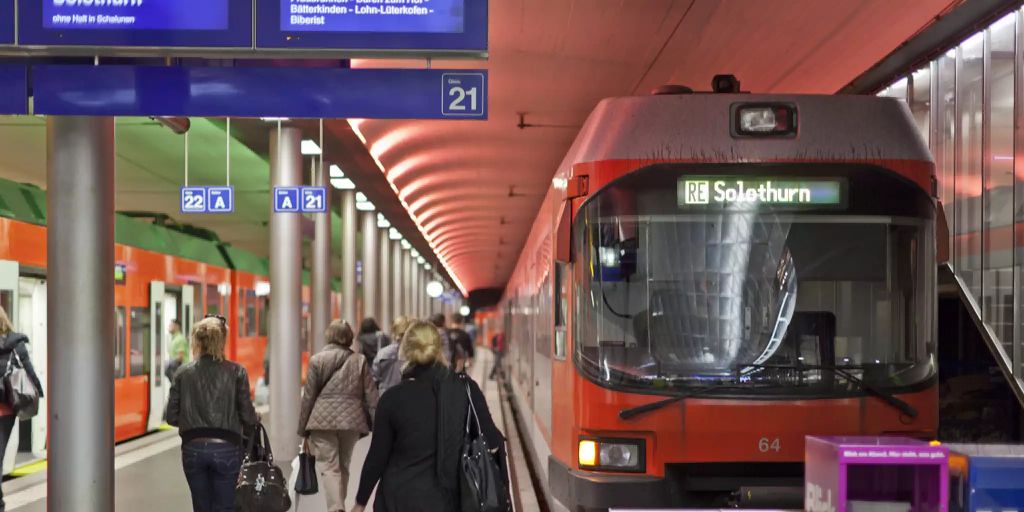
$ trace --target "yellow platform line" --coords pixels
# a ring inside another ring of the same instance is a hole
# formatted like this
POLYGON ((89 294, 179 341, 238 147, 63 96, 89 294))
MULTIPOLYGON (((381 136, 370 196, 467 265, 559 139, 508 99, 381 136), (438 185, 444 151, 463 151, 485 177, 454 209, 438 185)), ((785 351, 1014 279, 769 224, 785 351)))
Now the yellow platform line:
POLYGON ((10 475, 14 477, 19 477, 26 476, 43 471, 47 468, 47 460, 45 459, 17 466, 13 469, 10 475))

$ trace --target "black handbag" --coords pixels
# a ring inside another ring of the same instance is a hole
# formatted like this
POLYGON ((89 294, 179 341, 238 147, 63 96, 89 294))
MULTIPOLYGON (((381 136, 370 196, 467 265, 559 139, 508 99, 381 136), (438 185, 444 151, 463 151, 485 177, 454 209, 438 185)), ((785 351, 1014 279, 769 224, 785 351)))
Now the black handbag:
POLYGON ((28 373, 19 357, 15 348, 9 356, 3 379, 3 383, 6 396, 6 401, 16 412, 19 419, 24 420, 30 419, 38 414, 39 404, 39 392, 29 377, 28 373))
POLYGON ((466 388, 468 407, 464 441, 460 466, 460 491, 462 512, 507 512, 512 510, 510 493, 504 476, 488 446, 486 439, 482 432, 478 416, 474 406, 468 382, 466 388))
POLYGON ((287 512, 291 507, 291 500, 288 494, 286 481, 280 468, 274 464, 273 455, 266 430, 262 424, 257 424, 255 431, 247 443, 246 454, 241 469, 235 491, 235 512, 287 512))
POLYGON ((302 449, 299 455, 299 466, 294 489, 297 494, 302 495, 314 495, 319 492, 315 466, 316 459, 313 455, 309 453, 308 441, 303 443, 302 449))

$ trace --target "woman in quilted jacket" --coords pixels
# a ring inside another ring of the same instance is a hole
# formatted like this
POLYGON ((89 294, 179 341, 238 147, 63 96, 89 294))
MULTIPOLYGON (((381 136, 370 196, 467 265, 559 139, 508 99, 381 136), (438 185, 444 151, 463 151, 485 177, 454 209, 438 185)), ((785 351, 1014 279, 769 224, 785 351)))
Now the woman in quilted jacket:
POLYGON ((354 446, 360 437, 370 433, 378 399, 378 392, 372 378, 368 362, 365 356, 352 350, 354 334, 348 322, 335 319, 325 331, 326 345, 322 351, 312 356, 309 362, 299 418, 299 435, 305 439, 310 451, 322 466, 320 483, 326 498, 328 512, 343 512, 349 477, 349 466, 354 446))

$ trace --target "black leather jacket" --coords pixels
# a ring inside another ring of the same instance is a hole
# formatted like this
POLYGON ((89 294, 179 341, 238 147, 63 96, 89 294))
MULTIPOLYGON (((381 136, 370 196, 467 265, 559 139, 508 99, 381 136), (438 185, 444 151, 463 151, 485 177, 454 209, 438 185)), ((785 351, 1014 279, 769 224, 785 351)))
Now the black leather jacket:
POLYGON ((8 363, 16 352, 18 358, 26 372, 29 378, 36 388, 41 399, 44 396, 43 391, 43 387, 34 369, 27 346, 29 341, 26 335, 15 332, 11 332, 5 336, 0 337, 0 375, 4 372, 8 363))
POLYGON ((231 361, 217 361, 207 355, 200 359, 183 365, 175 374, 171 388, 166 417, 168 424, 179 427, 180 434, 184 442, 203 437, 218 438, 241 445, 242 439, 258 421, 251 398, 248 377, 245 368, 231 361))

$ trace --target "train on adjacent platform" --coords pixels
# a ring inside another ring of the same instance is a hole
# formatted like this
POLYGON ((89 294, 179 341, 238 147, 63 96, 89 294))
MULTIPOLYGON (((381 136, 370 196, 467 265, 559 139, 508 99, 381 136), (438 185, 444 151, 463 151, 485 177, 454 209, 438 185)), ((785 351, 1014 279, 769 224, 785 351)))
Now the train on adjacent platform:
MULTIPOLYGON (((220 242, 208 233, 185 226, 179 226, 162 216, 143 213, 118 214, 115 220, 115 282, 110 284, 115 303, 116 337, 112 341, 114 358, 115 440, 122 441, 159 429, 164 423, 163 415, 170 384, 164 373, 171 354, 169 327, 173 320, 179 321, 186 336, 192 324, 207 315, 225 316, 229 329, 227 356, 246 367, 253 394, 264 375, 270 285, 267 259, 220 242)), ((0 238, 6 242, 0 245, 0 304, 9 314, 17 330, 28 334, 34 366, 45 383, 47 351, 54 348, 47 340, 45 192, 33 186, 0 179, 0 238)), ((18 423, 3 459, 3 474, 10 474, 17 465, 46 457, 46 413, 18 423)), ((309 308, 303 307, 303 338, 308 344, 309 308)), ((335 290, 332 300, 335 314, 340 311, 340 296, 335 290)), ((303 301, 309 304, 309 287, 303 287, 303 301)))
POLYGON ((667 88, 652 96, 605 99, 595 108, 557 171, 498 309, 509 346, 504 364, 526 443, 554 508, 578 512, 623 507, 655 508, 689 506, 802 507, 805 435, 900 435, 933 440, 938 424, 936 349, 936 212, 934 163, 906 107, 895 99, 855 96, 741 94, 730 77, 717 77, 715 93, 693 93, 684 88, 667 88))

